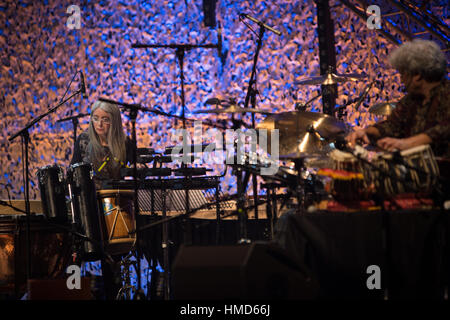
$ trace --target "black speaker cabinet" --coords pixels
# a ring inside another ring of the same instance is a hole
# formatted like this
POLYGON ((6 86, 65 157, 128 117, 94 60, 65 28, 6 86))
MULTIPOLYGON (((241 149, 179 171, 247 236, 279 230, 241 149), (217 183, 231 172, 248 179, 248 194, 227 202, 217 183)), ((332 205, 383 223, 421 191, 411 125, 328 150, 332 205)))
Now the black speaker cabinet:
POLYGON ((285 252, 271 244, 264 242, 256 242, 248 244, 225 246, 181 246, 173 264, 172 273, 172 290, 173 298, 177 300, 194 299, 206 300, 233 299, 314 299, 318 292, 318 285, 316 280, 301 266, 287 256, 285 252))

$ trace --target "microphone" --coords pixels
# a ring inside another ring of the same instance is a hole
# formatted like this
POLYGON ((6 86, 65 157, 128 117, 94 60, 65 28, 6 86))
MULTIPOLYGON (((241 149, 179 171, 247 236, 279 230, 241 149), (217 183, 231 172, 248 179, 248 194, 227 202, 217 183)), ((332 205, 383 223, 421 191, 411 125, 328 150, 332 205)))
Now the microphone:
POLYGON ((80 71, 80 88, 83 98, 86 99, 87 97, 85 82, 83 73, 84 72, 80 71))
POLYGON ((282 33, 274 29, 266 24, 255 18, 245 13, 241 13, 240 16, 243 17, 244 17, 256 23, 260 26, 265 28, 271 31, 277 35, 280 36, 281 34, 282 33))
POLYGON ((218 48, 219 57, 222 57, 222 30, 220 20, 218 23, 218 45, 217 50, 218 48))
POLYGON ((358 99, 356 104, 355 107, 355 111, 357 111, 361 104, 365 99, 371 88, 376 81, 377 80, 373 81, 367 86, 366 87, 363 92, 359 99, 358 99))
POLYGON ((228 51, 224 48, 223 43, 223 39, 221 22, 219 20, 218 25, 218 46, 217 44, 218 55, 222 65, 224 66, 228 51))

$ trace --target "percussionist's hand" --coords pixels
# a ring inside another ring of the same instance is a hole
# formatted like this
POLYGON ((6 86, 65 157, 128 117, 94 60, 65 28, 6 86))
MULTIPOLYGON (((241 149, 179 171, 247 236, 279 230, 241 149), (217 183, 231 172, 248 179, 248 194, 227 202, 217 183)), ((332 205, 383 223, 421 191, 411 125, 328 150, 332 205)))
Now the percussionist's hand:
POLYGON ((355 146, 357 141, 362 141, 365 143, 369 144, 371 142, 370 141, 366 132, 364 129, 360 129, 353 132, 352 132, 346 136, 346 139, 350 146, 353 147, 355 146))
POLYGON ((407 139, 400 139, 388 137, 380 139, 377 141, 377 145, 384 150, 391 152, 398 150, 404 150, 410 148, 410 144, 407 139))

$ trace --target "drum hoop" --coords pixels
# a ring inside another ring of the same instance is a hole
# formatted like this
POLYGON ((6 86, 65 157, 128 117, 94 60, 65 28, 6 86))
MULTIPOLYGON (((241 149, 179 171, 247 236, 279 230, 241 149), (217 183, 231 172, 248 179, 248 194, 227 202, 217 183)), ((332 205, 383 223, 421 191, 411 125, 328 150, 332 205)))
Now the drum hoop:
POLYGON ((39 172, 53 168, 57 169, 58 171, 62 171, 62 167, 60 165, 56 164, 51 164, 53 165, 49 165, 43 166, 39 168, 38 168, 37 172, 39 173, 39 172))
POLYGON ((331 157, 333 161, 341 162, 350 161, 354 161, 356 162, 358 160, 352 153, 346 152, 336 149, 335 149, 330 152, 330 157, 331 157))
POLYGON ((68 170, 73 169, 84 166, 87 166, 92 167, 92 165, 90 163, 86 162, 80 162, 69 166, 68 170))
POLYGON ((134 194, 134 190, 126 189, 100 189, 102 190, 97 190, 97 195, 101 197, 105 197, 119 195, 132 195, 134 194))
MULTIPOLYGON (((430 145, 426 144, 428 145, 422 145, 403 150, 400 153, 401 156, 404 157, 412 156, 413 155, 426 153, 431 151, 431 149, 430 145)), ((382 158, 383 159, 388 159, 388 160, 392 159, 392 153, 383 153, 378 156, 382 158)))

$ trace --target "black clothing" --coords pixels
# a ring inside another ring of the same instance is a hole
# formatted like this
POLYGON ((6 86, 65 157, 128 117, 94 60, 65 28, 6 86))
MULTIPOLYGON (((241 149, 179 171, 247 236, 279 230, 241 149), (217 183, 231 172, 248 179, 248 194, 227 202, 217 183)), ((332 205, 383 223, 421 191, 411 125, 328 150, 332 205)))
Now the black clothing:
POLYGON ((101 188, 102 180, 121 179, 120 168, 125 167, 126 164, 132 164, 132 155, 133 145, 131 140, 127 136, 126 143, 126 160, 124 164, 121 164, 113 158, 108 147, 104 147, 104 152, 101 159, 93 159, 90 143, 88 132, 83 132, 78 137, 75 143, 73 157, 71 163, 71 165, 82 162, 92 163, 94 171, 94 179, 97 189, 101 188))

